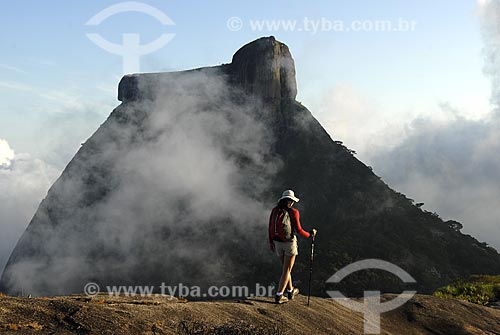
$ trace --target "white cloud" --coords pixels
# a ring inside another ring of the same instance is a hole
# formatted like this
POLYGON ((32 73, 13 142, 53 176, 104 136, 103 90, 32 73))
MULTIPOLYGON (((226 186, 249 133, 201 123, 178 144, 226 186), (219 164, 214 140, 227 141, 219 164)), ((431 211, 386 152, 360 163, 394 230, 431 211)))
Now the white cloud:
POLYGON ((21 91, 33 91, 35 90, 31 87, 27 85, 20 83, 16 82, 12 82, 0 81, 0 88, 4 88, 12 90, 21 91))
POLYGON ((488 1, 480 1, 478 14, 481 24, 481 30, 484 43, 483 51, 485 63, 484 68, 484 73, 490 77, 492 81, 492 92, 491 101, 498 107, 500 107, 500 0, 490 0, 488 1))
POLYGON ((368 153, 374 150, 380 145, 385 146, 389 145, 393 146, 398 143, 397 139, 401 138, 404 132, 404 125, 407 119, 407 114, 394 115, 381 102, 349 84, 339 84, 327 92, 320 100, 319 104, 311 106, 315 115, 328 132, 333 139, 342 141, 347 147, 356 151, 362 160, 368 157, 368 153))
POLYGON ((10 166, 11 165, 11 161, 14 157, 15 155, 14 151, 10 148, 9 144, 6 140, 2 139, 0 139, 0 168, 6 168, 10 166))
POLYGON ((394 148, 381 149, 372 153, 371 160, 375 171, 393 188, 404 193, 417 202, 424 202, 426 209, 437 213, 446 220, 451 219, 464 223, 464 231, 491 245, 500 250, 500 227, 498 223, 500 212, 498 205, 500 198, 500 136, 496 133, 500 127, 500 121, 493 117, 481 120, 470 120, 459 117, 451 121, 438 121, 427 118, 416 119, 407 126, 407 135, 403 142, 394 148))
POLYGON ((344 84, 336 86, 322 97, 320 104, 316 110, 318 117, 334 139, 343 141, 349 146, 357 149, 364 146, 364 138, 378 126, 377 117, 377 110, 375 101, 371 100, 359 92, 350 85, 344 84))
POLYGON ((23 70, 16 67, 5 64, 0 64, 0 68, 2 68, 8 70, 13 71, 18 73, 27 74, 27 72, 23 70))
POLYGON ((482 9, 487 7, 492 1, 493 0, 477 0, 477 2, 478 6, 482 9))
POLYGON ((0 139, 0 152, 7 152, 9 162, 8 166, 4 164, 0 170, 0 229, 2 233, 0 236, 0 269, 2 269, 7 261, 13 248, 28 224, 36 209, 52 184, 60 174, 59 170, 39 159, 31 157, 30 155, 25 153, 13 155, 14 151, 10 147, 7 141, 0 139))

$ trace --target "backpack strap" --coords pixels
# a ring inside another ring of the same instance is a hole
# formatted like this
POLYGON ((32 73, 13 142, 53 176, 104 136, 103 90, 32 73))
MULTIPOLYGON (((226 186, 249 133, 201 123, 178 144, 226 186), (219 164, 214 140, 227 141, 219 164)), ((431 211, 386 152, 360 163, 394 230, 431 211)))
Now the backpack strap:
POLYGON ((278 218, 279 220, 280 209, 278 208, 276 208, 276 211, 274 223, 274 239, 278 234, 277 228, 278 218))
POLYGON ((291 228, 291 240, 294 240, 292 239, 296 236, 295 233, 295 229, 292 219, 291 220, 292 215, 290 214, 291 208, 290 211, 287 207, 287 209, 284 209, 288 212, 291 228))

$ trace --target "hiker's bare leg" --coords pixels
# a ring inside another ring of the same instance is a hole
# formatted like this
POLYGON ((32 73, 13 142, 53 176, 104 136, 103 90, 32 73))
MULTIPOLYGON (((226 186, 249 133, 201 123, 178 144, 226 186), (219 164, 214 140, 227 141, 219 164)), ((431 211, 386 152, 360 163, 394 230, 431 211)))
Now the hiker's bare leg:
MULTIPOLYGON (((292 282, 293 284, 291 273, 290 274, 290 278, 288 282, 287 283, 286 287, 288 291, 292 290, 293 286, 292 282)), ((284 262, 284 255, 282 255, 280 259, 282 266, 284 262)), ((293 265, 292 266, 293 268, 293 265)))
POLYGON ((287 256, 285 255, 283 259, 283 266, 282 273, 279 284, 278 291, 276 292, 283 293, 285 289, 285 286, 291 286, 291 271, 293 267, 295 260, 296 256, 287 256))
POLYGON ((286 288, 288 291, 292 290, 293 287, 292 282, 292 277, 290 272, 289 280, 286 286, 286 288))

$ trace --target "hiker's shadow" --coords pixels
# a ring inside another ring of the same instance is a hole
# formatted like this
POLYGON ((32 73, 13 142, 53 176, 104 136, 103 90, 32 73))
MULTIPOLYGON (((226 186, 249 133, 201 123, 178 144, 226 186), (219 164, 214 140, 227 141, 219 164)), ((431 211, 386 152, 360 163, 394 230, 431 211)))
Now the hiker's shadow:
POLYGON ((254 302, 259 302, 264 303, 271 304, 275 305, 275 302, 273 301, 261 299, 255 298, 248 298, 244 300, 254 302))

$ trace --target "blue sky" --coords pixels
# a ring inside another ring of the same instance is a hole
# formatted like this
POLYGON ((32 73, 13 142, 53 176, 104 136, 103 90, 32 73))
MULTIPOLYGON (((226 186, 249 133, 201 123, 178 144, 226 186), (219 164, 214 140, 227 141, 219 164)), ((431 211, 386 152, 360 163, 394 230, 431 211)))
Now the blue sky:
MULTIPOLYGON (((83 99, 109 107, 117 103, 115 98, 116 86, 122 74, 122 60, 120 56, 111 54, 95 45, 86 37, 86 33, 96 32, 112 42, 120 43, 122 33, 139 33, 143 42, 153 41, 163 32, 175 33, 174 39, 157 52, 141 57, 141 72, 178 70, 230 62, 232 54, 242 45, 261 36, 274 35, 290 47, 296 62, 299 91, 298 99, 314 110, 323 96, 338 85, 349 85, 367 97, 374 97, 388 119, 399 118, 406 114, 431 113, 439 101, 447 101, 464 106, 464 113, 475 114, 469 101, 487 103, 489 91, 489 82, 482 73, 481 39, 474 1, 421 1, 412 3, 404 1, 317 1, 312 4, 296 1, 253 2, 245 4, 232 1, 202 2, 149 1, 144 2, 161 10, 174 21, 175 26, 163 26, 153 18, 141 13, 121 13, 111 17, 97 27, 85 26, 86 21, 103 9, 119 2, 113 1, 89 1, 83 2, 51 1, 41 2, 20 0, 3 6, 0 23, 1 53, 0 79, 5 84, 0 87, 0 115, 3 121, 0 125, 0 133, 17 151, 38 152, 43 155, 43 148, 35 148, 29 133, 44 113, 48 113, 62 95, 70 100, 83 99), (301 23, 304 18, 315 19, 342 20, 348 23, 353 20, 396 20, 400 18, 416 21, 416 30, 411 32, 359 32, 339 33, 328 31, 311 32, 263 31, 252 31, 248 20, 297 20, 301 23), (230 31, 227 27, 228 18, 237 16, 243 20, 243 27, 239 32, 230 31), (33 99, 36 92, 50 97, 33 99)), ((109 108, 95 112, 105 116, 110 112, 109 108)), ((329 118, 316 112, 319 118, 329 118)))
MULTIPOLYGON (((88 39, 86 33, 98 33, 111 42, 120 43, 124 33, 139 33, 143 43, 154 41, 161 33, 175 33, 174 38, 161 49, 141 58, 141 72, 171 71, 228 63, 237 48, 259 37, 272 35, 289 46, 295 60, 300 101, 309 108, 334 138, 341 140, 359 153, 358 157, 369 165, 395 188, 429 203, 428 208, 443 213, 446 218, 470 220, 474 212, 468 216, 455 207, 443 203, 446 191, 422 189, 408 175, 405 180, 392 178, 391 169, 375 158, 381 148, 399 147, 386 161, 397 160, 408 138, 419 138, 414 132, 425 123, 436 129, 444 125, 452 127, 457 118, 466 122, 484 122, 494 107, 490 105, 491 80, 483 73, 484 61, 480 19, 476 1, 469 0, 415 1, 389 0, 367 1, 259 1, 247 2, 225 1, 142 1, 166 14, 176 25, 164 26, 150 16, 138 12, 121 13, 110 17, 97 27, 84 24, 102 10, 121 1, 20 0, 4 2, 0 16, 0 141, 0 165, 13 151, 28 170, 0 176, 0 187, 4 187, 3 198, 9 201, 9 211, 22 214, 15 216, 0 211, 0 224, 7 225, 7 220, 15 221, 6 248, 11 248, 21 234, 39 202, 83 141, 90 136, 118 104, 116 89, 123 72, 122 58, 103 50, 88 39), (395 23, 401 18, 416 23, 414 31, 396 32, 363 31, 359 32, 252 30, 250 20, 296 20, 299 25, 305 20, 341 20, 347 25, 356 20, 389 20, 395 23), (228 18, 240 18, 243 26, 236 32, 228 28, 228 18)), ((500 238, 486 228, 493 226, 493 218, 486 218, 481 230, 472 223, 465 229, 500 248, 500 238)), ((0 266, 4 257, 0 249, 0 266)), ((495 202, 500 195, 493 193, 495 202)))

